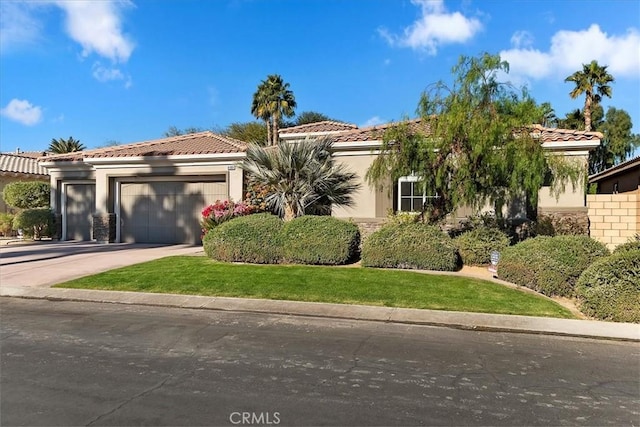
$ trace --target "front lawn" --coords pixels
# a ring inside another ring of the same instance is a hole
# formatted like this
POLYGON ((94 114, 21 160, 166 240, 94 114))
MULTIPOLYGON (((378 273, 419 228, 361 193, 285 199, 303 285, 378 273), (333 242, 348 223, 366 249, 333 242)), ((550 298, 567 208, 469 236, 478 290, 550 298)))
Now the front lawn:
POLYGON ((429 275, 414 272, 342 267, 259 265, 218 263, 206 257, 188 256, 174 256, 113 270, 60 284, 55 287, 217 296, 355 304, 426 309, 573 318, 569 310, 543 297, 524 292, 487 281, 459 276, 429 275))

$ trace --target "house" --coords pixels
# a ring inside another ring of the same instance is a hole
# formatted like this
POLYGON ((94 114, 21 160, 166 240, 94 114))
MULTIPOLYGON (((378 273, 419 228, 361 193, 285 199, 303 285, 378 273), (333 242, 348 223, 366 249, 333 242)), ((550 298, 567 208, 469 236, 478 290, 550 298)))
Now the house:
MULTIPOLYGON (((201 132, 138 143, 52 156, 41 159, 41 165, 49 171, 52 190, 52 206, 59 219, 61 239, 96 240, 100 242, 191 243, 200 243, 199 215, 202 208, 218 199, 242 200, 243 195, 243 172, 236 164, 244 158, 247 145, 243 142, 209 132, 201 132)), ((336 207, 332 214, 341 218, 351 218, 362 224, 379 222, 387 216, 389 210, 401 210, 412 205, 415 200, 422 201, 423 195, 414 192, 415 179, 407 177, 395 183, 393 193, 373 188, 364 183, 364 175, 378 153, 384 131, 390 124, 363 128, 339 122, 327 121, 282 129, 279 136, 285 141, 329 136, 334 139, 334 156, 363 180, 363 186, 354 197, 354 207, 336 207)), ((546 149, 566 155, 586 164, 589 150, 599 146, 601 134, 597 133, 544 128, 536 125, 532 130, 546 149)), ((557 200, 541 189, 541 205, 550 211, 578 210, 586 217, 584 187, 570 188, 557 200)), ((420 126, 419 121, 412 121, 410 126, 420 126)))
POLYGON ((589 183, 597 186, 596 194, 588 194, 587 199, 588 214, 590 222, 590 236, 606 245, 611 250, 640 234, 640 155, 589 177, 589 183))
POLYGON ((640 190, 640 156, 631 159, 589 177, 589 184, 596 184, 597 187, 596 194, 616 194, 640 190))
POLYGON ((38 157, 42 157, 43 152, 21 152, 17 149, 16 153, 0 153, 0 212, 5 213, 10 212, 11 208, 7 206, 2 195, 7 184, 18 181, 40 181, 49 182, 49 174, 45 168, 38 164, 38 157))

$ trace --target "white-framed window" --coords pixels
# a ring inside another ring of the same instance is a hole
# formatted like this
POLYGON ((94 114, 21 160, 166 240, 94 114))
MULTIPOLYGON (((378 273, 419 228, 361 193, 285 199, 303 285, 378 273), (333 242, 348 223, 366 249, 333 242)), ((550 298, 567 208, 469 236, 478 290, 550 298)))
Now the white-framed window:
POLYGON ((398 180, 397 202, 397 210, 400 212, 422 212, 424 206, 430 198, 431 199, 438 198, 438 195, 432 196, 427 195, 418 185, 419 177, 414 175, 400 177, 398 180))

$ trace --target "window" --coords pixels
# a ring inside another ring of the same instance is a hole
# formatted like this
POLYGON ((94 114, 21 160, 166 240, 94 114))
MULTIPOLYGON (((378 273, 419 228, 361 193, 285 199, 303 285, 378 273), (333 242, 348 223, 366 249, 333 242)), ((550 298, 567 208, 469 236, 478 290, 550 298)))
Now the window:
POLYGON ((418 177, 414 175, 411 175, 398 178, 398 211, 407 212, 421 212, 428 199, 436 198, 439 196, 427 196, 424 191, 421 190, 418 184, 418 177))

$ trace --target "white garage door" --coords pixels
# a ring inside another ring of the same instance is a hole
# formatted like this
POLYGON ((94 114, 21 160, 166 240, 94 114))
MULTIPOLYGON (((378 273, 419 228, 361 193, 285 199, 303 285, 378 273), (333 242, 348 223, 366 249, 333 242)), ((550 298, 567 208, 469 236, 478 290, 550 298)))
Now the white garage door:
POLYGON ((65 197, 66 237, 67 240, 83 240, 87 241, 92 239, 92 215, 95 208, 95 184, 67 184, 65 187, 65 197))
POLYGON ((203 208, 219 199, 223 200, 228 198, 227 186, 222 176, 220 181, 210 182, 164 181, 125 183, 121 184, 120 198, 121 226, 121 240, 125 242, 148 243, 182 243, 199 244, 201 240, 201 229, 200 222, 201 212, 203 208))

